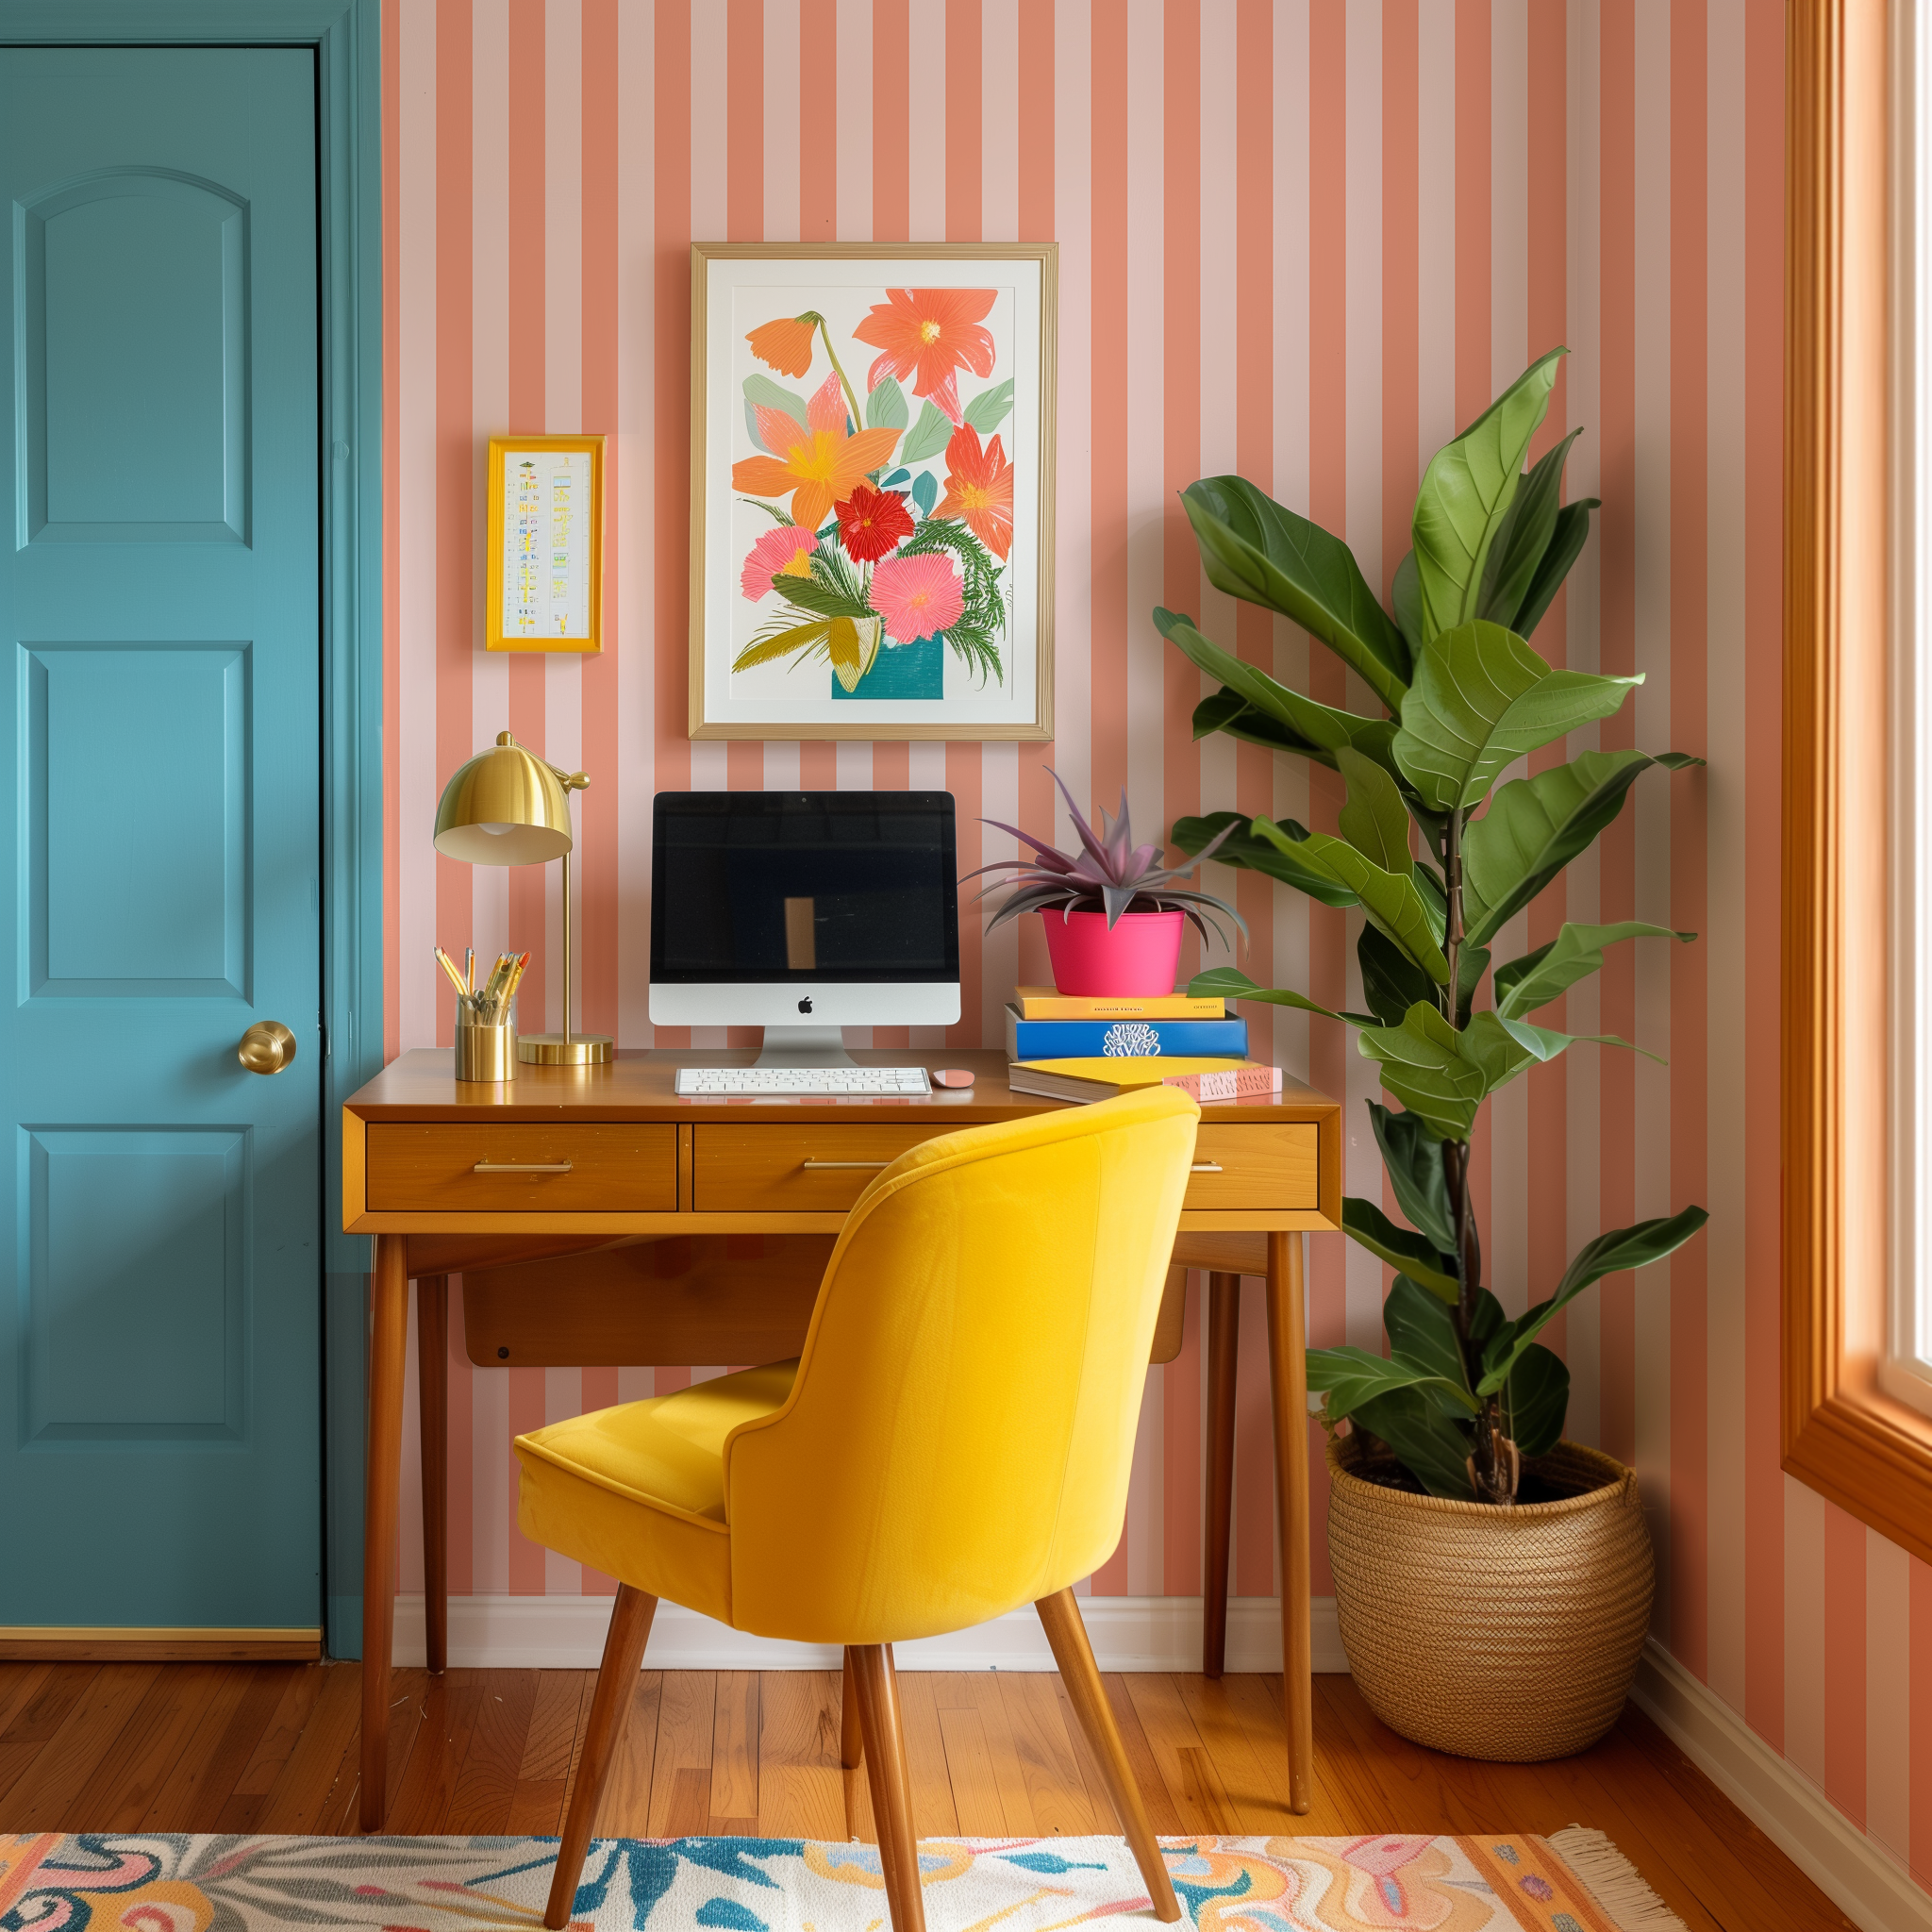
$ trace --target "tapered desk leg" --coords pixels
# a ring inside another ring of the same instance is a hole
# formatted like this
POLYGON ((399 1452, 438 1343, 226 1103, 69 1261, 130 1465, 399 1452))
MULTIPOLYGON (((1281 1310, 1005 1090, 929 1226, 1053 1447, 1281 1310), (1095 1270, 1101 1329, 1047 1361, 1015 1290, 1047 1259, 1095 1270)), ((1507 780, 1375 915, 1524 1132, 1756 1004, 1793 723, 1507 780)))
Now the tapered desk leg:
POLYGON ((406 1239, 396 1234, 375 1237, 368 1386, 368 1433, 365 1474, 359 1823, 365 1833, 380 1830, 386 1806, 387 1742, 394 1595, 393 1558, 398 1522, 398 1493, 408 1311, 406 1239))
POLYGON ((421 1276, 417 1285, 419 1373, 426 1654, 427 1669, 434 1674, 445 1671, 447 1660, 447 1532, 448 1275, 421 1276))
POLYGON ((1224 1668, 1230 1547, 1241 1286, 1240 1274, 1215 1272, 1208 1275, 1208 1474, 1207 1564, 1204 1595, 1203 1674, 1210 1678, 1221 1678, 1224 1668))
POLYGON ((1270 1379, 1274 1411, 1276 1487, 1281 1557, 1284 1693, 1291 1812, 1304 1813, 1310 1809, 1313 1777, 1310 1596, 1304 1238, 1300 1233, 1271 1232, 1268 1239, 1268 1315, 1270 1379))

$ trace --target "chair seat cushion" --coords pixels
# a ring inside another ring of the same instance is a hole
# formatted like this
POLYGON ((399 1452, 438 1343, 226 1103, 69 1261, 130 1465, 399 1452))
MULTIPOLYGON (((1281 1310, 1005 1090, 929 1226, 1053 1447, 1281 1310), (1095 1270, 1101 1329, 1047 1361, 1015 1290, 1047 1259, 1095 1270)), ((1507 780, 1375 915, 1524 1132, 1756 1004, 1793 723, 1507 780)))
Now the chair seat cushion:
POLYGON ((723 1452, 731 1430, 783 1406, 798 1368, 795 1358, 709 1380, 671 1395, 616 1406, 558 1423, 515 1439, 521 1469, 519 1525, 530 1539, 644 1591, 730 1622, 729 1534, 725 1520, 723 1452))

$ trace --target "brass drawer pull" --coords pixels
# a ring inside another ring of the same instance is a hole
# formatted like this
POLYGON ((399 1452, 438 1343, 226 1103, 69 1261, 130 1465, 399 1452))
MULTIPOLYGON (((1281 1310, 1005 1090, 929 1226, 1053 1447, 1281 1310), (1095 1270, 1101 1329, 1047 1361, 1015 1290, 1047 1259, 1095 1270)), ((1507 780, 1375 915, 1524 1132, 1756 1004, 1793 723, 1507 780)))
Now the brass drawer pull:
POLYGON ((573 1163, 567 1160, 559 1163, 509 1163, 480 1161, 474 1165, 472 1172, 477 1174, 570 1174, 573 1170, 573 1163))
POLYGON ((1209 1161, 1198 1161, 1191 1164, 1190 1172, 1196 1174, 1222 1174, 1224 1170, 1220 1163, 1209 1161))
POLYGON ((886 1168, 891 1162, 885 1160, 822 1160, 807 1158, 800 1165, 804 1171, 844 1170, 878 1170, 886 1168))

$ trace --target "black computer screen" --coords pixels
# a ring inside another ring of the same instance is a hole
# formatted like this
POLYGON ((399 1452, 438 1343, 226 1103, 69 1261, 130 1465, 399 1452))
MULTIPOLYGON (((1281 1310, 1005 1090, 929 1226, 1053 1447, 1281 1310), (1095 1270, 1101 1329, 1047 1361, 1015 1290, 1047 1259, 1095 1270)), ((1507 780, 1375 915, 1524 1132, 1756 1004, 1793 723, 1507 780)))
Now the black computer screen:
POLYGON ((947 983, 959 978, 954 799, 947 792, 659 792, 654 802, 652 976, 655 983, 810 981, 947 983))

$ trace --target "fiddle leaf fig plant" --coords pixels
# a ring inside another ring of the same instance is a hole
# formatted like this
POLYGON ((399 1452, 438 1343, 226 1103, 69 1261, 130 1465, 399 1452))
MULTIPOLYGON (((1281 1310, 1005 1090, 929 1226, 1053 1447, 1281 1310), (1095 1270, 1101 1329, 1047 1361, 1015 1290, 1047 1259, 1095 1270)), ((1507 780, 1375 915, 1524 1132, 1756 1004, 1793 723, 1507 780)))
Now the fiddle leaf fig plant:
POLYGON ((1175 823, 1174 844, 1277 879, 1333 908, 1358 908, 1363 1011, 1332 1011, 1295 991, 1261 987, 1233 966, 1199 974, 1190 991, 1298 1008, 1351 1026, 1395 1108, 1367 1103, 1401 1225, 1366 1198, 1343 1201, 1343 1231, 1398 1272, 1383 1309, 1387 1356, 1350 1346, 1309 1351, 1308 1378, 1331 1427, 1344 1421, 1382 1441, 1427 1493, 1504 1505, 1515 1500, 1524 1461, 1559 1440, 1569 1397, 1568 1368, 1539 1338, 1550 1321, 1602 1276, 1662 1259, 1693 1236, 1708 1217, 1699 1206, 1597 1236, 1524 1314, 1511 1320, 1482 1278, 1482 1248, 1469 1186, 1470 1137, 1491 1094, 1581 1041, 1627 1049, 1614 1035, 1573 1035, 1530 1018, 1604 965, 1607 948, 1636 940, 1692 941, 1695 935, 1640 921, 1562 924, 1554 940, 1510 960, 1491 959, 1501 931, 1615 820, 1634 781, 1654 765, 1675 770, 1702 761, 1678 753, 1590 752, 1535 774, 1498 782, 1524 755, 1617 713, 1641 679, 1553 668, 1528 641, 1586 542, 1595 499, 1562 502, 1562 471, 1575 430, 1525 469, 1565 349, 1543 356, 1427 464, 1415 507, 1411 550, 1394 570, 1388 609, 1378 604, 1347 545, 1235 475, 1201 479, 1182 494, 1210 584, 1231 595, 1290 617, 1354 671, 1387 715, 1361 715, 1316 702, 1208 640, 1186 614, 1156 610, 1161 634, 1221 687, 1194 710, 1194 736, 1222 732, 1329 767, 1344 788, 1336 835, 1226 811, 1175 823))

